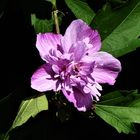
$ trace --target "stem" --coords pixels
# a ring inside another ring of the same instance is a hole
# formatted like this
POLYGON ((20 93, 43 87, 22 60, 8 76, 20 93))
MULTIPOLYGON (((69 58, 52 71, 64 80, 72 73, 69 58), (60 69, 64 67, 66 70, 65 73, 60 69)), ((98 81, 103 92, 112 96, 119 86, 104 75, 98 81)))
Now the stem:
POLYGON ((9 140, 9 132, 13 129, 10 128, 6 133, 3 140, 9 140))
POLYGON ((59 22, 58 17, 57 13, 58 15, 58 12, 56 4, 56 0, 52 0, 53 8, 53 12, 52 12, 54 19, 56 32, 58 35, 60 33, 59 22))
POLYGON ((58 10, 57 9, 53 11, 54 20, 55 24, 56 32, 58 35, 60 33, 59 22, 58 17, 57 13, 58 15, 58 10))

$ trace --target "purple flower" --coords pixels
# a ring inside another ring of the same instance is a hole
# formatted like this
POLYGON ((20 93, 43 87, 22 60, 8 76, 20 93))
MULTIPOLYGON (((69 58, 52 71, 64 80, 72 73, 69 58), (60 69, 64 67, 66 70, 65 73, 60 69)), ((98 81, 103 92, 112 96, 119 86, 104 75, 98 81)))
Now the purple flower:
POLYGON ((99 35, 97 31, 90 28, 86 23, 79 19, 72 22, 67 29, 64 35, 51 33, 37 34, 37 40, 36 45, 41 57, 46 63, 40 67, 31 77, 31 86, 32 88, 41 92, 52 90, 56 92, 61 90, 62 92, 69 102, 72 102, 76 108, 80 111, 85 111, 91 108, 93 101, 94 100, 98 101, 102 93, 98 92, 102 90, 100 83, 107 83, 113 85, 117 76, 121 69, 121 65, 119 61, 110 54, 106 52, 100 51, 101 47, 101 40, 99 35))

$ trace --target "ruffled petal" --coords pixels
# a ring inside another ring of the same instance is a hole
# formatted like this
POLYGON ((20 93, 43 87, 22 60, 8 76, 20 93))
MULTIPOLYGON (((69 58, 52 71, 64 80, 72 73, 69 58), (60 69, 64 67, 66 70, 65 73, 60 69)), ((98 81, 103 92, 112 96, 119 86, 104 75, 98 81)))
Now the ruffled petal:
POLYGON ((87 94, 79 90, 78 88, 74 87, 70 90, 72 91, 66 91, 65 89, 61 90, 63 91, 63 93, 68 100, 68 101, 73 103, 76 108, 80 111, 84 111, 85 112, 86 110, 91 108, 92 107, 92 103, 93 99, 91 94, 87 94))
POLYGON ((52 70, 50 65, 48 64, 44 64, 46 65, 43 65, 32 75, 31 80, 31 87, 36 90, 42 92, 51 90, 55 90, 58 88, 55 86, 58 86, 58 82, 52 78, 52 74, 53 76, 54 74, 53 70, 52 70))
POLYGON ((40 54, 43 60, 44 60, 46 55, 48 55, 50 50, 53 49, 61 48, 60 47, 60 43, 61 45, 60 41, 62 37, 62 36, 61 34, 47 33, 40 33, 37 35, 37 39, 36 46, 39 51, 40 54))
POLYGON ((83 87, 83 91, 86 93, 89 93, 94 96, 96 101, 99 101, 99 97, 101 96, 101 93, 98 91, 103 89, 102 88, 98 83, 90 84, 89 82, 87 85, 83 87))
POLYGON ((86 75, 84 76, 91 74, 93 71, 95 62, 88 63, 84 62, 80 62, 78 65, 79 69, 79 73, 82 75, 86 75))
POLYGON ((95 61, 95 66, 93 71, 92 76, 95 80, 96 82, 101 83, 107 83, 111 85, 113 85, 115 82, 115 80, 118 75, 118 74, 121 70, 121 65, 120 61, 113 57, 112 55, 105 52, 96 52, 98 53, 94 53, 93 58, 95 61))
POLYGON ((101 40, 100 36, 97 31, 90 28, 90 26, 88 26, 85 22, 80 19, 76 19, 78 20, 74 20, 69 26, 66 31, 64 35, 64 38, 62 40, 62 45, 65 52, 68 52, 70 49, 72 45, 79 41, 83 41, 89 49, 90 49, 95 52, 100 50, 101 46, 101 40))

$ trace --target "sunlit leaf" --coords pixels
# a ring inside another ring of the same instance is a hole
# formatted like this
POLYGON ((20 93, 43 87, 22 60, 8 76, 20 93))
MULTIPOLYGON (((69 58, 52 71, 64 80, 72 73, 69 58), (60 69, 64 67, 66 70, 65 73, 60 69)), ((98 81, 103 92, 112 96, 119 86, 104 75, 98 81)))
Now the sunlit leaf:
POLYGON ((121 56, 125 54, 135 50, 138 47, 140 47, 140 42, 138 38, 140 35, 140 1, 138 0, 131 0, 125 4, 124 5, 124 6, 115 10, 111 9, 110 5, 108 4, 106 4, 103 8, 97 15, 94 19, 93 22, 92 26, 94 29, 94 27, 98 29, 101 35, 103 44, 102 45, 102 50, 110 53, 117 57, 121 56))
POLYGON ((27 122, 30 117, 34 117, 39 113, 42 111, 47 110, 48 110, 48 103, 47 99, 45 95, 41 95, 43 96, 40 96, 36 98, 32 98, 28 100, 23 101, 20 106, 19 109, 19 110, 15 119, 11 128, 12 129, 13 129, 18 126, 20 126, 26 122, 27 122))
POLYGON ((53 6, 56 6, 56 0, 47 0, 45 1, 51 2, 53 6))
POLYGON ((92 10, 86 2, 78 0, 65 0, 65 1, 67 5, 71 10, 77 18, 84 20, 87 24, 90 24, 93 19, 95 15, 94 11, 92 10))

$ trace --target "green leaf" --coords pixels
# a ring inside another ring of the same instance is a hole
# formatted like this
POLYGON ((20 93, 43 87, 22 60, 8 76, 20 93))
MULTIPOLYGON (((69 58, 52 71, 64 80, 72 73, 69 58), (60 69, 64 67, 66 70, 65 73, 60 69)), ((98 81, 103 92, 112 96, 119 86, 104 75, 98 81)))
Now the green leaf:
POLYGON ((103 95, 98 103, 99 104, 105 105, 118 106, 127 106, 133 102, 134 101, 140 98, 140 95, 138 94, 138 90, 129 90, 131 91, 123 90, 116 90, 118 91, 114 91, 107 94, 103 95))
POLYGON ((43 96, 40 96, 36 98, 32 98, 28 100, 22 101, 21 106, 20 104, 19 110, 15 119, 10 130, 11 130, 19 126, 20 126, 26 122, 27 122, 30 117, 34 117, 39 113, 42 111, 47 110, 48 110, 48 103, 47 99, 45 95, 41 95, 43 96))
POLYGON ((94 19, 94 24, 90 25, 94 28, 98 28, 96 29, 100 32, 102 40, 102 50, 110 53, 117 57, 121 56, 130 52, 136 50, 137 47, 140 47, 140 39, 138 39, 138 38, 140 34, 140 1, 138 0, 131 0, 122 6, 122 7, 115 10, 111 9, 111 6, 108 4, 105 5, 102 9, 97 15, 94 19))
POLYGON ((65 0, 65 1, 67 5, 71 10, 76 17, 76 18, 84 20, 87 24, 90 24, 92 21, 95 15, 94 11, 89 7, 87 3, 79 0, 65 0))
POLYGON ((102 96, 101 102, 96 104, 95 113, 105 121, 112 126, 120 133, 122 132, 127 134, 130 133, 135 133, 136 131, 134 125, 134 123, 140 123, 140 96, 137 92, 137 90, 132 90, 134 91, 129 91, 122 93, 118 91, 113 92, 108 94, 103 97, 102 96))
POLYGON ((31 17, 31 21, 33 26, 34 26, 36 33, 43 33, 48 32, 52 32, 54 23, 54 20, 52 19, 49 20, 45 19, 39 19, 34 15, 36 14, 32 14, 31 17))
POLYGON ((114 8, 118 8, 122 6, 124 6, 122 5, 126 3, 130 0, 107 0, 114 6, 116 7, 114 8))
POLYGON ((129 106, 140 107, 140 98, 139 98, 135 100, 130 103, 129 102, 129 106))
POLYGON ((122 3, 120 4, 128 2, 128 0, 123 1, 125 0, 109 0, 109 2, 116 3, 122 3))
POLYGON ((105 121, 112 126, 117 129, 117 130, 120 134, 122 132, 127 134, 130 133, 135 133, 135 129, 133 125, 133 123, 140 123, 140 107, 125 107, 113 106, 101 105, 97 105, 96 108, 95 113, 99 116, 105 121))
POLYGON ((120 7, 124 6, 124 4, 125 4, 130 0, 108 0, 108 2, 112 5, 110 6, 114 9, 122 8, 120 7))

